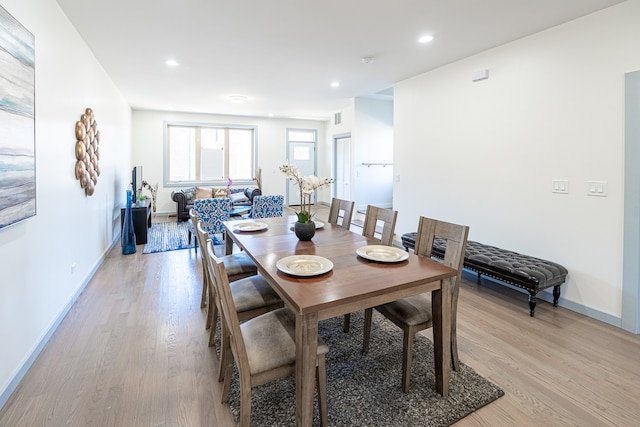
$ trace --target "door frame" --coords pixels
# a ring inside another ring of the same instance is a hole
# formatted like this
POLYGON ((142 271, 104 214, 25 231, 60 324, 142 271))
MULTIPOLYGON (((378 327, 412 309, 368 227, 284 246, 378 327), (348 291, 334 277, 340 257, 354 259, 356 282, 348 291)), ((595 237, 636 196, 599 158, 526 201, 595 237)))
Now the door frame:
MULTIPOLYGON (((334 175, 337 179, 338 161, 338 152, 337 148, 338 144, 338 140, 347 138, 351 139, 350 146, 350 159, 353 159, 354 150, 353 145, 353 140, 351 132, 344 133, 333 135, 333 167, 334 175)), ((349 196, 346 200, 353 200, 353 196, 354 192, 353 188, 354 178, 354 174, 353 161, 351 160, 349 167, 349 180, 350 184, 349 189, 349 196)), ((338 194, 337 188, 338 182, 336 181, 333 185, 332 191, 334 195, 338 194)))
MULTIPOLYGON (((291 144, 313 144, 313 175, 317 175, 317 160, 318 134, 317 130, 313 129, 306 129, 288 128, 287 131, 286 159, 289 164, 293 164, 290 158, 290 148, 291 144), (303 141, 289 140, 289 131, 297 131, 295 130, 308 131, 315 131, 315 137, 313 142, 307 141, 303 141)), ((290 191, 289 178, 285 178, 285 205, 290 206, 290 191)), ((314 192, 312 196, 312 203, 315 203, 316 199, 316 192, 314 192)))
POLYGON ((640 205, 640 156, 640 104, 640 71, 625 73, 625 142, 624 165, 624 220, 623 243, 622 303, 621 314, 621 327, 626 330, 637 334, 640 333, 640 205))

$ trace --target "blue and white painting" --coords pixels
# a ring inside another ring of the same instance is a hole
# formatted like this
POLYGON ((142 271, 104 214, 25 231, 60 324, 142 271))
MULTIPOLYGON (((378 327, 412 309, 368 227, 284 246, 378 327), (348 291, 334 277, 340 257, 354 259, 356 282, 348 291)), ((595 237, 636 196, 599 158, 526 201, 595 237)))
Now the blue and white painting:
POLYGON ((35 59, 34 36, 28 31, 4 9, 0 5, 0 229, 35 215, 36 211, 35 144, 34 100, 35 92, 35 59))

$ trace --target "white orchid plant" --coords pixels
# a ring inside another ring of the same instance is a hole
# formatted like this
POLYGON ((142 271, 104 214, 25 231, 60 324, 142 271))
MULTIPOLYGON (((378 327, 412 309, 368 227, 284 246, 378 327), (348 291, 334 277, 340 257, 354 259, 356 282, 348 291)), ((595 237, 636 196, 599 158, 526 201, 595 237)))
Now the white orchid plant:
POLYGON ((299 222, 306 223, 310 221, 313 215, 311 212, 311 196, 314 191, 329 185, 335 181, 333 179, 325 178, 319 178, 313 175, 307 176, 302 175, 296 166, 286 163, 280 167, 280 170, 289 178, 293 179, 299 188, 300 194, 300 211, 296 213, 299 222))

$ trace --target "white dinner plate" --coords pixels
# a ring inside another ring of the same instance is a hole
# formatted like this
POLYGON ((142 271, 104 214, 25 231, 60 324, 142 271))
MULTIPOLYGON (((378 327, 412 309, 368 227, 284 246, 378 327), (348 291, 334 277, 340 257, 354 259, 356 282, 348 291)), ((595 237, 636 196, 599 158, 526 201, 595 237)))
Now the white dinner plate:
POLYGON ((408 259, 409 255, 406 251, 392 246, 378 245, 369 245, 361 247, 356 250, 357 255, 369 260, 380 262, 388 262, 386 263, 399 262, 408 259))
POLYGON ((234 226, 234 230, 239 231, 247 232, 248 231, 257 231, 267 229, 268 225, 267 223, 248 221, 250 222, 242 222, 235 225, 234 226))
POLYGON ((322 274, 331 271, 333 268, 333 263, 329 260, 323 257, 312 255, 296 255, 283 258, 277 261, 276 266, 279 270, 285 273, 296 276, 313 276, 322 274))

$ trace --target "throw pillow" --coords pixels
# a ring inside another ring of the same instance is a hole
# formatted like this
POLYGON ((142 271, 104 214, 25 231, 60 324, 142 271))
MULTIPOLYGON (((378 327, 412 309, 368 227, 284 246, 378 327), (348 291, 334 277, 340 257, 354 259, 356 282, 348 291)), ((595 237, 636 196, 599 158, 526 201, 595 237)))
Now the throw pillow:
POLYGON ((249 201, 249 200, 244 193, 233 193, 228 196, 230 197, 232 202, 234 203, 245 202, 249 201))
POLYGON ((212 189, 210 188, 196 187, 196 199, 199 199, 212 198, 212 189))
POLYGON ((213 190, 213 197, 216 198, 222 198, 227 197, 227 189, 215 188, 213 190))

